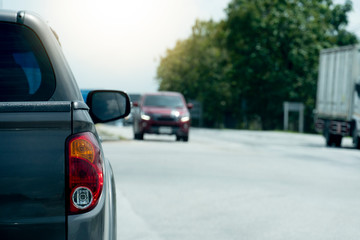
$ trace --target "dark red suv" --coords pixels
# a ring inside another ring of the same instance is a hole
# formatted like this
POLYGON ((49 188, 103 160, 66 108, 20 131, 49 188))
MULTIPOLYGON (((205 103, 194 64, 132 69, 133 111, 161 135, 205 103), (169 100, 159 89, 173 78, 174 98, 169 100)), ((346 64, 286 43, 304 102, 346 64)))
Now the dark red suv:
POLYGON ((141 140, 143 139, 145 133, 150 134, 159 134, 176 135, 176 140, 188 141, 189 137, 190 119, 190 114, 188 110, 192 108, 192 104, 186 104, 183 96, 181 93, 173 92, 157 92, 155 93, 148 93, 143 95, 139 102, 134 102, 133 106, 138 109, 134 112, 134 120, 133 125, 134 139, 141 140))

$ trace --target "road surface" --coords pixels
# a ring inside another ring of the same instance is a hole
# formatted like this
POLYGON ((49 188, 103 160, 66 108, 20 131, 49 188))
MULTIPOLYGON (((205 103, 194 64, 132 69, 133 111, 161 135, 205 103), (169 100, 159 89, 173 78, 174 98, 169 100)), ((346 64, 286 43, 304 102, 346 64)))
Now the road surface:
POLYGON ((145 141, 133 141, 130 127, 109 127, 105 126, 101 129, 113 136, 121 135, 123 140, 117 141, 104 141, 105 155, 111 159, 116 179, 118 220, 118 240, 219 240, 302 239, 360 239, 360 151, 351 148, 351 139, 345 139, 342 148, 328 148, 324 146, 324 139, 317 135, 271 132, 192 129, 189 143, 176 142, 174 136, 157 136, 145 135, 145 141))

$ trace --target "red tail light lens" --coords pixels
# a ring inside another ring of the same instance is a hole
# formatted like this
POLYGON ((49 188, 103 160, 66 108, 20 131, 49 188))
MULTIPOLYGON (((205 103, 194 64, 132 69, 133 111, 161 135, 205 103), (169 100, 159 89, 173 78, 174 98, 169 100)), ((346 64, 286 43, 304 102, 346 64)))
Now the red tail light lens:
POLYGON ((70 202, 69 213, 72 214, 82 213, 93 209, 97 204, 101 194, 103 185, 103 171, 102 162, 99 145, 94 135, 89 132, 72 135, 68 140, 68 149, 69 183, 69 198, 70 202))

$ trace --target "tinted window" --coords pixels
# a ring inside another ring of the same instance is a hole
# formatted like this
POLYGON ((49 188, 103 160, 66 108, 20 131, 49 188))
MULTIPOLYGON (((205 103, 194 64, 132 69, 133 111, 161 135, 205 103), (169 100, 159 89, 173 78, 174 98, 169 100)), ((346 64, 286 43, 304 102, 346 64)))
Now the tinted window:
POLYGON ((158 95, 149 95, 145 97, 143 106, 165 107, 169 107, 180 108, 184 107, 184 104, 180 96, 176 96, 158 95))
POLYGON ((52 95, 55 89, 55 79, 52 67, 48 57, 40 41, 34 32, 28 28, 22 25, 7 23, 0 23, 0 101, 41 101, 48 100, 52 95))

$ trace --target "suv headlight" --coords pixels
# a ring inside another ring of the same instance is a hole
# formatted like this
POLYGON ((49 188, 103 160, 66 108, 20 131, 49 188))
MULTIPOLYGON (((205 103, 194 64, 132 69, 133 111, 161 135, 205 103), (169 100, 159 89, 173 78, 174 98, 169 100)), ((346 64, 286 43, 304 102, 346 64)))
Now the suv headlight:
POLYGON ((148 114, 144 112, 142 112, 141 115, 141 119, 147 121, 151 119, 151 116, 148 114))
POLYGON ((190 116, 188 113, 181 116, 181 122, 186 122, 190 120, 190 116))

